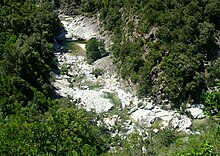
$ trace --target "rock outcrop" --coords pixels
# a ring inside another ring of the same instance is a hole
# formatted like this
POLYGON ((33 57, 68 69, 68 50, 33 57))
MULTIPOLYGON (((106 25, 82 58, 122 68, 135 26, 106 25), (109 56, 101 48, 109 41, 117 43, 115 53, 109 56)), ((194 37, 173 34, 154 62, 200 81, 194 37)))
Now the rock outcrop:
POLYGON ((112 43, 109 36, 108 32, 104 31, 100 26, 100 23, 97 16, 95 15, 91 18, 84 16, 79 15, 73 18, 62 14, 58 16, 61 20, 61 24, 62 23, 65 30, 60 33, 59 38, 65 38, 68 40, 88 40, 92 38, 96 38, 100 40, 104 40, 107 49, 108 51, 108 49, 112 43), (100 32, 103 31, 102 33, 100 32))

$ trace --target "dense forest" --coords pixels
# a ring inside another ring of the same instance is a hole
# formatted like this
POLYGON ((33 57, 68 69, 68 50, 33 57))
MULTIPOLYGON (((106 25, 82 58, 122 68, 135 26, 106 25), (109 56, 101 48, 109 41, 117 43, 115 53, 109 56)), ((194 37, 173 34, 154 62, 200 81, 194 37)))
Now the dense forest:
POLYGON ((156 0, 111 0, 107 1, 97 0, 82 0, 82 10, 89 13, 99 12, 99 17, 106 29, 111 31, 114 35, 113 40, 114 44, 112 50, 114 56, 122 77, 131 80, 137 87, 139 96, 153 95, 160 102, 167 99, 172 101, 177 108, 182 103, 186 101, 190 103, 196 103, 201 102, 201 96, 208 89, 218 86, 220 75, 219 46, 220 12, 220 2, 217 0, 206 0, 178 1, 166 0, 162 1, 156 0))
POLYGON ((1 5, 1 23, 0 27, 1 31, 1 38, 0 43, 1 47, 0 60, 1 58, 0 65, 1 70, 0 75, 1 78, 0 83, 0 90, 2 113, 4 117, 14 114, 21 108, 27 106, 30 102, 34 102, 38 111, 43 113, 48 110, 49 105, 42 105, 33 99, 46 99, 52 94, 52 90, 50 82, 50 76, 51 68, 56 66, 53 60, 53 37, 57 31, 61 28, 57 15, 53 12, 54 8, 50 5, 44 4, 41 6, 37 7, 32 3, 28 1, 3 1, 1 5))
POLYGON ((64 99, 58 100, 53 100, 54 94, 53 88, 51 84, 52 80, 52 69, 56 69, 57 67, 53 52, 54 37, 62 28, 53 4, 48 2, 42 3, 36 5, 35 1, 27 0, 4 0, 0 2, 0 83, 0 155, 62 155, 98 155, 106 150, 104 140, 100 134, 100 130, 95 123, 95 117, 88 113, 75 107, 75 105, 64 99))
POLYGON ((157 0, 59 0, 50 1, 44 0, 40 1, 34 0, 0 0, 0 7, 0 138, 0 155, 110 155, 165 155, 214 155, 220 154, 220 128, 219 124, 220 96, 219 90, 220 68, 219 54, 220 26, 220 2, 216 0, 165 0, 161 1, 157 0), (152 133, 151 137, 144 140, 137 134, 132 134, 123 140, 119 137, 110 138, 105 128, 96 124, 99 115, 77 108, 75 104, 64 98, 60 99, 55 99, 54 89, 52 85, 53 77, 53 69, 58 69, 53 52, 54 38, 62 28, 57 11, 58 7, 67 8, 67 12, 82 13, 90 15, 98 13, 104 28, 113 34, 113 45, 111 50, 113 54, 115 63, 118 67, 121 76, 135 84, 140 96, 153 95, 158 103, 166 99, 173 102, 173 106, 178 107, 186 102, 203 102, 206 106, 208 114, 218 116, 208 124, 202 124, 203 135, 198 135, 187 136, 168 129, 161 130, 157 135, 152 133), (147 150, 143 153, 143 146, 147 150))

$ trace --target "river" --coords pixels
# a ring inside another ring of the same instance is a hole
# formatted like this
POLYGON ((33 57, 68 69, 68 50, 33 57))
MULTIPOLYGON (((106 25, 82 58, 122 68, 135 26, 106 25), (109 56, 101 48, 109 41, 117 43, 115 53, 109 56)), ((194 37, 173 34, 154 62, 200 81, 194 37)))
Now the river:
POLYGON ((70 98, 73 101, 77 102, 79 107, 84 108, 89 111, 93 110, 98 113, 104 113, 104 122, 110 129, 116 125, 114 124, 120 123, 126 133, 130 135, 136 128, 140 132, 150 128, 158 129, 170 126, 178 131, 184 131, 190 134, 191 119, 184 115, 182 115, 175 110, 164 110, 153 101, 150 97, 141 99, 134 95, 131 87, 118 76, 112 61, 111 55, 97 60, 94 64, 90 65, 86 62, 85 47, 85 43, 79 42, 77 40, 88 40, 93 37, 104 40, 107 48, 112 44, 109 36, 103 33, 96 18, 90 18, 82 16, 71 17, 63 15, 60 15, 61 22, 63 23, 64 29, 58 37, 59 39, 66 38, 70 43, 74 41, 74 46, 65 52, 59 50, 55 52, 60 70, 62 74, 56 75, 56 79, 53 86, 57 88, 56 92, 61 96, 70 98), (100 76, 96 77, 92 74, 95 69, 99 69, 103 70, 104 74, 100 76))

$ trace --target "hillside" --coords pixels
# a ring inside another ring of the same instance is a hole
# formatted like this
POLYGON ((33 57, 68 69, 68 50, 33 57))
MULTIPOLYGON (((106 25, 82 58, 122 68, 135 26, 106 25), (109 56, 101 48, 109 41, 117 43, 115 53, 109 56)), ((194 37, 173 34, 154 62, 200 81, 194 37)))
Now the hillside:
POLYGON ((220 154, 220 90, 220 2, 216 0, 194 0, 190 1, 182 0, 176 1, 162 0, 70 0, 2 0, 0 6, 0 155, 103 155, 118 155, 122 156, 133 155, 174 155, 178 156, 191 155, 205 156, 220 154))
POLYGON ((168 99, 172 101, 177 107, 184 101, 195 103, 201 102, 201 94, 209 88, 216 86, 220 78, 219 71, 220 67, 219 58, 219 30, 220 26, 219 19, 219 1, 204 1, 200 0, 188 1, 157 1, 153 0, 145 1, 95 1, 85 1, 81 1, 82 10, 88 12, 92 13, 96 12, 100 13, 99 18, 102 22, 105 28, 113 33, 113 41, 112 52, 115 58, 115 61, 119 68, 122 77, 131 81, 136 87, 140 96, 153 95, 158 102, 168 99))

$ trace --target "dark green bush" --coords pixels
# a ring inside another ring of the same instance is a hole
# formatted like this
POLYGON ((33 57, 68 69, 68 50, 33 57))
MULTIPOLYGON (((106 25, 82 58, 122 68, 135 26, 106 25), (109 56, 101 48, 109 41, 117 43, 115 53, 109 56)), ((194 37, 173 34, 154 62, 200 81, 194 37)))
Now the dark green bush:
POLYGON ((91 64, 98 59, 100 59, 103 55, 105 52, 104 42, 102 41, 98 41, 97 39, 93 38, 91 39, 87 42, 85 49, 86 48, 87 61, 90 65, 91 64))
POLYGON ((103 75, 104 74, 104 70, 99 68, 97 68, 92 71, 93 76, 94 74, 96 78, 99 76, 103 75))

